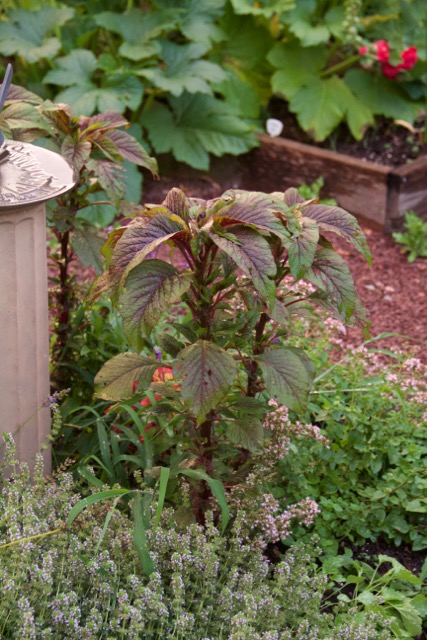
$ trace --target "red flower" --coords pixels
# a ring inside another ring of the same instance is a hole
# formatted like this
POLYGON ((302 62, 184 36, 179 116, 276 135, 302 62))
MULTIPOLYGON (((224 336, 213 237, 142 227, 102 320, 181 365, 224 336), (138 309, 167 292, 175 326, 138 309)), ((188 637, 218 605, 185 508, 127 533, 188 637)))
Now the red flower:
POLYGON ((380 40, 376 42, 375 41, 374 45, 376 48, 376 57, 378 61, 383 63, 389 61, 390 53, 390 48, 388 42, 384 40, 380 40))
POLYGON ((411 46, 401 53, 401 58, 403 62, 398 65, 399 69, 410 70, 416 63, 418 58, 417 55, 417 49, 415 46, 411 46))
POLYGON ((382 62, 381 66, 382 72, 387 78, 394 79, 397 75, 401 69, 400 70, 400 65, 394 66, 387 62, 382 62))
POLYGON ((359 46, 358 53, 361 55, 365 55, 368 51, 368 47, 366 46, 361 46, 360 48, 359 46))

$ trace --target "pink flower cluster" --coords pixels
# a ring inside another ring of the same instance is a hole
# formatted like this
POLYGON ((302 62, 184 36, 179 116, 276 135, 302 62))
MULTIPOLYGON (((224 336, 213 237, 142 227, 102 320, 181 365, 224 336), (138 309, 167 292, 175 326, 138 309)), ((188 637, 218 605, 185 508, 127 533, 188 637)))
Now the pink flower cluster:
MULTIPOLYGON (((417 49, 415 46, 411 46, 404 50, 400 55, 401 62, 396 65, 390 64, 390 44, 385 40, 380 40, 372 44, 374 50, 375 56, 378 61, 381 65, 382 73, 387 77, 393 79, 402 71, 406 71, 412 69, 418 60, 417 49)), ((362 55, 369 53, 369 49, 366 45, 359 48, 359 54, 362 55)))

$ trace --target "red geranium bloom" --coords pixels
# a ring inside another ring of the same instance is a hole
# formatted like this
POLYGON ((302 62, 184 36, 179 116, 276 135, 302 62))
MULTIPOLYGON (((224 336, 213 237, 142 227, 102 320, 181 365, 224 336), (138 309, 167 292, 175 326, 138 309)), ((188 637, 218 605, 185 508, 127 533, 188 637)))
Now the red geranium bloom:
POLYGON ((383 63, 389 61, 390 53, 390 48, 388 42, 384 40, 380 40, 374 43, 374 44, 376 48, 376 57, 378 61, 383 63))
POLYGON ((396 66, 394 66, 387 62, 382 62, 381 67, 383 75, 384 75, 388 78, 394 79, 397 75, 401 69, 400 64, 396 66))
POLYGON ((411 46, 404 50, 401 55, 401 58, 403 62, 398 65, 400 69, 409 70, 416 64, 418 58, 417 55, 417 49, 415 46, 411 46))

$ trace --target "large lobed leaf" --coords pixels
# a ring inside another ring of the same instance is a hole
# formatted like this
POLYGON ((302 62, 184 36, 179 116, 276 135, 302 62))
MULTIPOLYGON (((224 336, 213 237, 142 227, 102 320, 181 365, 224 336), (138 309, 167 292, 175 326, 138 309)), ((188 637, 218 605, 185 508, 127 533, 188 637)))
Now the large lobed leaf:
POLYGON ((315 370, 314 364, 302 350, 294 348, 282 348, 276 349, 270 348, 256 358, 262 370, 267 393, 291 409, 300 412, 305 410, 314 378, 315 370))
POLYGON ((218 346, 206 340, 200 340, 181 351, 178 356, 174 368, 174 378, 181 381, 181 391, 183 399, 200 424, 204 421, 209 411, 217 406, 225 396, 233 383, 236 375, 236 364, 232 356, 218 346))
POLYGON ((190 278, 188 274, 181 274, 171 265, 160 260, 151 259, 143 262, 130 272, 125 284, 125 289, 120 299, 122 306, 122 314, 124 332, 132 347, 139 350, 142 333, 149 334, 160 318, 163 312, 185 292, 190 287, 190 278))
POLYGON ((135 353, 128 352, 115 356, 105 364, 95 377, 96 393, 97 397, 107 400, 117 401, 132 397, 136 392, 145 390, 150 386, 154 372, 159 367, 159 363, 148 358, 139 355, 135 353))

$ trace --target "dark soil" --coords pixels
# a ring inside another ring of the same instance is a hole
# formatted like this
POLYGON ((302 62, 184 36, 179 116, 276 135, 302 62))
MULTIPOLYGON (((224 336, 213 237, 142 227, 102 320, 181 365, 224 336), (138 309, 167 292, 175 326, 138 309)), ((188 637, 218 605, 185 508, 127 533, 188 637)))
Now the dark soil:
POLYGON ((274 99, 270 102, 269 109, 270 116, 281 121, 284 125, 282 137, 317 146, 342 153, 373 162, 388 166, 400 166, 416 158, 420 155, 427 155, 427 144, 423 140, 423 121, 416 122, 414 126, 400 120, 400 125, 378 117, 375 128, 368 128, 362 141, 355 141, 350 134, 346 126, 342 125, 322 143, 316 143, 303 131, 299 127, 295 115, 289 112, 285 103, 279 99, 274 99))

